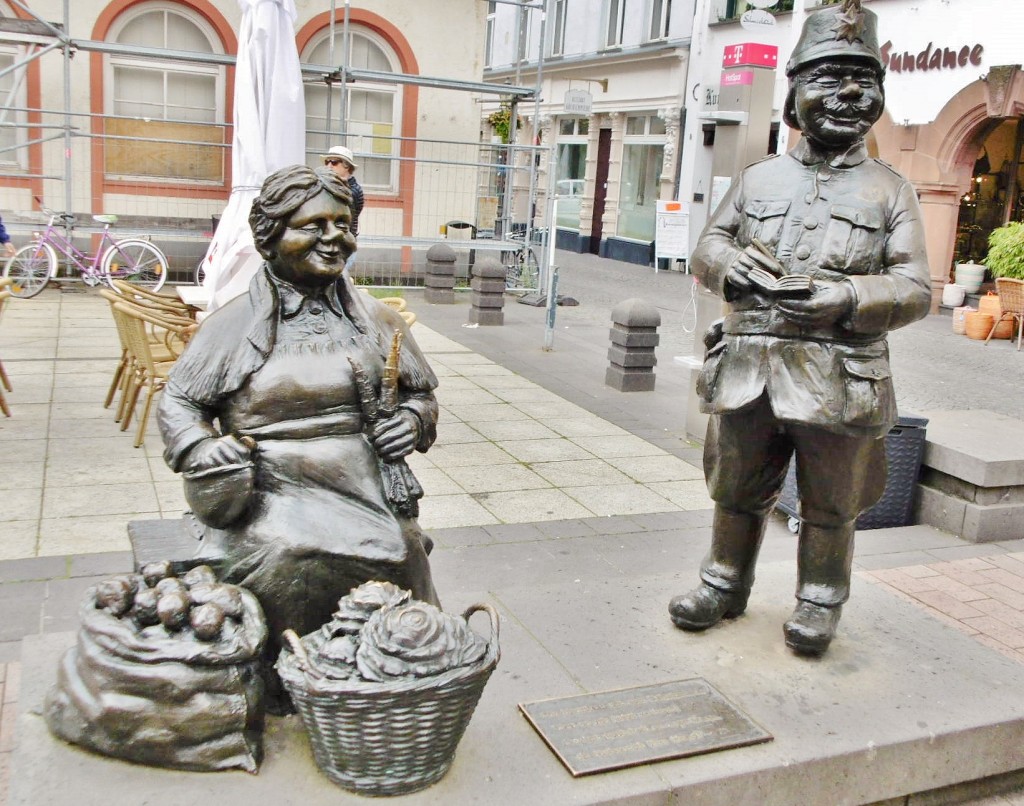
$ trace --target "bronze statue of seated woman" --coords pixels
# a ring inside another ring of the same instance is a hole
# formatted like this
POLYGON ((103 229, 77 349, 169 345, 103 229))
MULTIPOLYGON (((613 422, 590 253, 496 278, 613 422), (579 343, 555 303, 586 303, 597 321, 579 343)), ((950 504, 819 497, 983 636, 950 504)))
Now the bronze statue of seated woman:
POLYGON ((216 568, 221 579, 251 589, 265 610, 271 639, 269 655, 275 657, 284 628, 306 634, 328 621, 339 598, 366 580, 391 581, 424 602, 437 603, 425 547, 430 544, 416 523, 417 500, 423 493, 402 459, 414 450, 426 451, 436 439, 436 378, 398 313, 356 289, 342 271, 356 244, 349 230, 351 195, 346 184, 331 171, 295 165, 268 176, 249 216, 257 249, 265 260, 246 293, 223 306, 205 320, 170 375, 157 415, 169 466, 185 474, 188 499, 205 529, 196 558, 216 568))

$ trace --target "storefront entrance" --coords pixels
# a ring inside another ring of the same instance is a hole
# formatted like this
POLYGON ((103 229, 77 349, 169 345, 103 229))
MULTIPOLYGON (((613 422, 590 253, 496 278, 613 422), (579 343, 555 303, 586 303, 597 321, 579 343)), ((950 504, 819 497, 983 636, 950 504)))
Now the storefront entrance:
POLYGON ((961 197, 954 250, 954 262, 983 263, 988 251, 988 235, 995 229, 1010 221, 1024 220, 1024 166, 1021 161, 1024 147, 1024 117, 999 121, 993 131, 985 139, 974 163, 969 189, 961 197))

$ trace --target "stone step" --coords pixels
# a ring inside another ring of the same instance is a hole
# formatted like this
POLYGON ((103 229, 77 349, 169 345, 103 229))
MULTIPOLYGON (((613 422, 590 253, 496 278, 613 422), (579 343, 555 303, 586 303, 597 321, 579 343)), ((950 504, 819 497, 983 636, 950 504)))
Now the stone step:
POLYGON ((1024 423, 988 410, 924 412, 929 420, 915 515, 916 522, 928 524, 976 543, 1012 540, 1024 536, 1024 423))

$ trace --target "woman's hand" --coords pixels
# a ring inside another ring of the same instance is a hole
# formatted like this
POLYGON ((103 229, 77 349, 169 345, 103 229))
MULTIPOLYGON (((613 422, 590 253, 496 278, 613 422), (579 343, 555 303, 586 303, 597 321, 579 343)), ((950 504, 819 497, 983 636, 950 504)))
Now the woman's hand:
POLYGON ((420 426, 418 417, 410 411, 400 409, 394 416, 375 424, 369 436, 369 440, 381 458, 386 461, 394 461, 410 454, 414 449, 419 436, 420 426))
POLYGON ((191 449, 185 461, 185 469, 191 471, 203 470, 216 467, 245 463, 251 460, 252 456, 253 446, 245 443, 251 438, 240 439, 232 435, 228 435, 218 438, 211 438, 204 440, 191 449))

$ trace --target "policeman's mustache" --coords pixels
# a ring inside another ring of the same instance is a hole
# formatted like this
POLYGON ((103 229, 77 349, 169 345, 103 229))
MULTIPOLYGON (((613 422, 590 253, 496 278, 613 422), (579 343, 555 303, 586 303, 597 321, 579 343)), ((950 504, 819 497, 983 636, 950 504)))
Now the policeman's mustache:
POLYGON ((823 104, 824 109, 827 113, 840 116, 862 115, 870 111, 873 103, 869 100, 856 103, 831 103, 827 102, 823 104))

